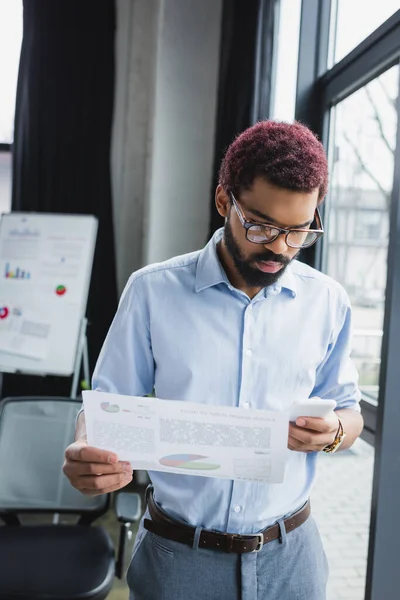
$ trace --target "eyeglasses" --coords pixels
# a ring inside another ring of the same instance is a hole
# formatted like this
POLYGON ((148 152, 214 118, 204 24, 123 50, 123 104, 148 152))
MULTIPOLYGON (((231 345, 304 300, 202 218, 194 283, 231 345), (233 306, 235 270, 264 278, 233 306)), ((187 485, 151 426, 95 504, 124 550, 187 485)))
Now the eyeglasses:
POLYGON ((257 224, 247 221, 245 215, 238 202, 231 191, 232 201, 240 221, 246 232, 246 239, 252 243, 261 244, 266 244, 271 243, 281 235, 285 233, 285 242, 287 246, 294 248, 307 248, 314 244, 318 238, 322 236, 324 232, 322 222, 318 208, 316 208, 315 215, 315 219, 318 229, 307 229, 303 228, 289 229, 280 228, 274 225, 262 224, 257 224))

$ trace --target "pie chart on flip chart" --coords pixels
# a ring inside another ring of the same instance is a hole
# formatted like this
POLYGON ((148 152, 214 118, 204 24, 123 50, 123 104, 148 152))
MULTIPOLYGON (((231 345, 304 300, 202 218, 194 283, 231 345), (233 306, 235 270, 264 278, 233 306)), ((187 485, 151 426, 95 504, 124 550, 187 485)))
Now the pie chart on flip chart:
POLYGON ((7 318, 9 314, 9 309, 5 306, 0 306, 0 319, 2 319, 2 320, 7 318))
POLYGON ((66 294, 67 290, 65 286, 63 285, 58 285, 55 290, 56 295, 59 296, 63 296, 66 294))
POLYGON ((192 454, 175 454, 160 458, 159 461, 161 465, 171 467, 187 470, 212 470, 219 469, 220 465, 211 463, 203 462, 198 462, 202 460, 210 458, 202 455, 192 454))

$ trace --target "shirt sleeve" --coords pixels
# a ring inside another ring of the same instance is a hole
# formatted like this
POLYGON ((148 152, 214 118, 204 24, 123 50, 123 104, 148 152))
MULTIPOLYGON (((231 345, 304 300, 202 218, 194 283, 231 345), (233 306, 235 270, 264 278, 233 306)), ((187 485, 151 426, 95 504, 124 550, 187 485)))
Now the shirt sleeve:
POLYGON ((316 382, 312 395, 327 399, 334 399, 337 403, 337 410, 347 408, 360 412, 360 408, 359 404, 361 395, 358 385, 358 373, 350 357, 351 347, 351 308, 349 304, 342 307, 341 316, 338 320, 339 322, 338 332, 334 335, 324 359, 317 369, 316 382))
POLYGON ((117 312, 108 333, 96 365, 92 380, 92 390, 128 395, 143 396, 152 392, 154 385, 154 361, 152 351, 149 326, 149 317, 145 294, 141 291, 139 279, 133 275, 128 282, 121 298, 117 312))

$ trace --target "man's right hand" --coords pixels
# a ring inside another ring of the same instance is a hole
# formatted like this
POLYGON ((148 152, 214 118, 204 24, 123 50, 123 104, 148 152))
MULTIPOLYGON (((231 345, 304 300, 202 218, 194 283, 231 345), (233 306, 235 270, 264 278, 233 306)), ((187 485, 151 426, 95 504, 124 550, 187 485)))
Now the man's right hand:
POLYGON ((103 450, 88 446, 87 442, 85 438, 80 438, 69 446, 66 450, 63 471, 74 487, 84 494, 89 495, 96 495, 113 492, 122 488, 128 484, 132 479, 132 468, 130 463, 120 462, 116 454, 103 450))

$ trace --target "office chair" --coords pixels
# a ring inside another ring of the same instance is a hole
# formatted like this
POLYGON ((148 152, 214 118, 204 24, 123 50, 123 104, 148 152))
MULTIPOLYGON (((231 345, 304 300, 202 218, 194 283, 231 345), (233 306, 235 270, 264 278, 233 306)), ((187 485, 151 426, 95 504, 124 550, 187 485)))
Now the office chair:
POLYGON ((122 578, 125 542, 131 523, 140 519, 141 503, 139 494, 119 493, 116 497, 116 511, 120 529, 118 557, 116 561, 114 547, 108 532, 101 527, 90 525, 110 508, 110 495, 91 497, 85 496, 73 488, 62 471, 65 449, 74 439, 75 421, 81 402, 67 398, 16 397, 3 399, 0 403, 0 518, 5 522, 0 528, 0 600, 101 600, 105 599, 113 584, 114 575, 122 578), (75 523, 60 524, 59 515, 76 515, 75 523), (25 524, 22 516, 27 513, 35 513, 35 524, 25 524), (52 523, 43 523, 43 513, 53 514, 52 523))

